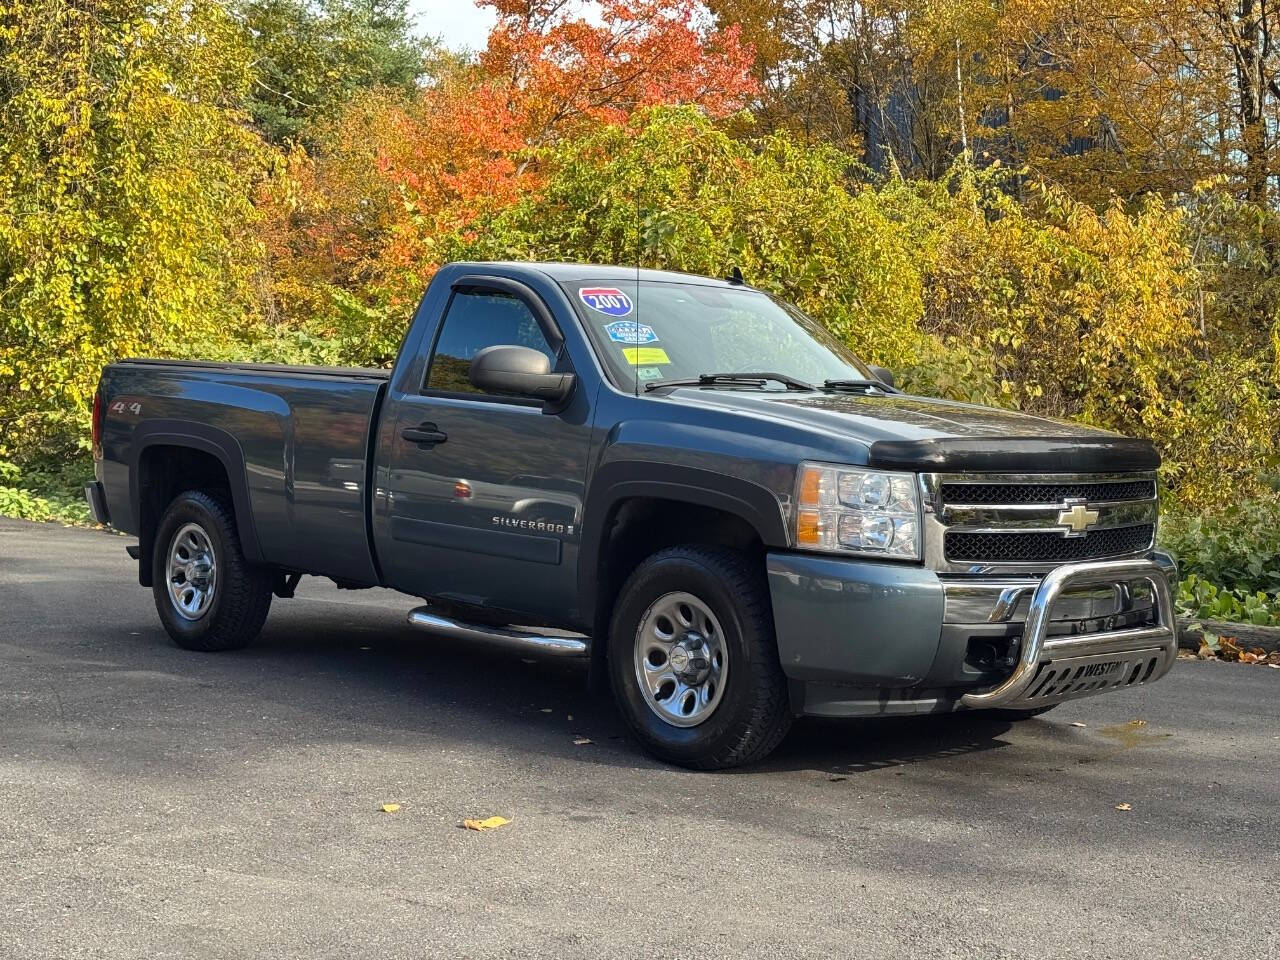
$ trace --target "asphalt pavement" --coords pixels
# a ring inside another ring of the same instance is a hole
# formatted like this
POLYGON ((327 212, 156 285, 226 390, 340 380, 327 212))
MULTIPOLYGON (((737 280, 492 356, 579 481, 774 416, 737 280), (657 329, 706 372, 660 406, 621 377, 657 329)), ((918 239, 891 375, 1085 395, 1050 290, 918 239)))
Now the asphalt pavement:
POLYGON ((1156 685, 1073 703, 1020 725, 958 717, 799 724, 765 765, 709 775, 659 765, 637 749, 610 703, 587 693, 584 668, 436 641, 403 623, 412 599, 383 591, 348 592, 306 580, 296 599, 276 602, 260 643, 244 652, 208 655, 182 651, 170 643, 118 535, 0 520, 0 958, 187 958, 684 957, 1280 958, 1280 669, 1184 661, 1156 685), (489 833, 460 829, 461 820, 496 815, 513 822, 489 833))

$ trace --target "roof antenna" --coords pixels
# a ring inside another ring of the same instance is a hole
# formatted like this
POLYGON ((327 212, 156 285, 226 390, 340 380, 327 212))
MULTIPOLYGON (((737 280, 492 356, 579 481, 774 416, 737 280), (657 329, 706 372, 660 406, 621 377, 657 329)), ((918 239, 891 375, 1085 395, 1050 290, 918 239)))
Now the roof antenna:
POLYGON ((736 285, 743 285, 745 281, 744 280, 743 275, 739 267, 736 265, 731 268, 730 274, 726 278, 727 282, 736 285))
POLYGON ((640 356, 640 283, 642 248, 642 221, 639 195, 636 197, 636 248, 635 252, 636 266, 636 282, 635 297, 633 306, 634 318, 632 327, 633 333, 631 349, 631 355, 634 377, 634 394, 637 398, 640 394, 640 368, 639 364, 640 356))

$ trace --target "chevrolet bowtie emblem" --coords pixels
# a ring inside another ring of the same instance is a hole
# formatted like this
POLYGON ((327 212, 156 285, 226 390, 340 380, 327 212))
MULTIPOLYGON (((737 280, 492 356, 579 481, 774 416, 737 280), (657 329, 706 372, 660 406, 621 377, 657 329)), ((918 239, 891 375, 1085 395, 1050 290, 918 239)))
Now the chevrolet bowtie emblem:
POLYGON ((1090 510, 1085 504, 1076 504, 1058 514, 1057 523, 1068 528, 1067 536, 1082 536, 1099 518, 1098 510, 1090 510))

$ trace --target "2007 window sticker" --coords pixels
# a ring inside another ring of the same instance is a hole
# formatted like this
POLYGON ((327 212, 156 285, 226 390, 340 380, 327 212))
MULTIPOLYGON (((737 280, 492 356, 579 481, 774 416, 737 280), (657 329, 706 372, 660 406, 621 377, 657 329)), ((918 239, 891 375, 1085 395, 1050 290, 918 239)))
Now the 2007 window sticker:
POLYGON ((630 315, 633 309, 633 301, 627 294, 618 288, 608 287, 581 287, 578 292, 579 297, 585 305, 591 309, 609 316, 622 317, 630 315))

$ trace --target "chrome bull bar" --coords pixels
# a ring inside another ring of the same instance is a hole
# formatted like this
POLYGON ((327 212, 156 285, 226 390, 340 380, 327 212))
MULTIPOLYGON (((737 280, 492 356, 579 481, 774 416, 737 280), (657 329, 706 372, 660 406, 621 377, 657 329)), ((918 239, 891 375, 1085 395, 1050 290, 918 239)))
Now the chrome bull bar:
POLYGON ((963 694, 958 706, 971 709, 1009 708, 1030 709, 1158 679, 1172 667, 1177 655, 1176 616, 1166 570, 1149 559, 1088 562, 1060 566, 1046 575, 1032 594, 1017 663, 1009 677, 992 689, 963 694), (1053 605, 1069 588, 1148 581, 1154 598, 1155 624, 1094 633, 1050 637, 1048 633, 1053 605))

